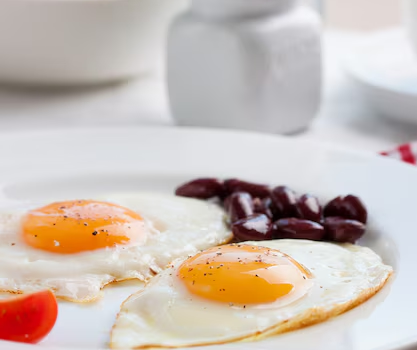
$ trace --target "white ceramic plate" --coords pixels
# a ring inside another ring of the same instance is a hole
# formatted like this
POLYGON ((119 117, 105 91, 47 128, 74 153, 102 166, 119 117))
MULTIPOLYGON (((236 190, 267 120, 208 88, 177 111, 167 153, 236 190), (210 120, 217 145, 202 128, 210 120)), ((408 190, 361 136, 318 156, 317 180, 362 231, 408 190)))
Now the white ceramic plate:
POLYGON ((390 30, 368 35, 352 48, 350 53, 345 59, 345 66, 350 76, 360 92, 374 109, 383 116, 395 120, 417 124, 417 117, 416 113, 417 107, 417 57, 406 37, 405 33, 401 30, 390 30))
MULTIPOLYGON (((0 135, 0 204, 5 205, 19 201, 47 198, 90 197, 103 192, 146 190, 172 192, 177 184, 197 176, 239 177, 274 184, 286 184, 301 192, 308 191, 327 199, 340 194, 353 193, 360 195, 367 205, 370 213, 370 223, 367 235, 360 243, 372 248, 382 256, 385 262, 394 266, 395 276, 385 288, 368 302, 330 321, 301 330, 270 338, 262 342, 234 344, 203 348, 223 350, 262 349, 266 350, 281 349, 291 350, 300 349, 350 349, 359 350, 382 349, 397 349, 417 341, 417 329, 415 325, 417 285, 416 273, 417 259, 416 213, 417 203, 417 169, 397 161, 320 144, 302 142, 268 135, 239 132, 212 131, 196 129, 142 128, 142 129, 55 131, 0 135)), ((95 304, 83 306, 61 302, 59 318, 56 326, 48 338, 38 346, 0 342, 0 349, 21 350, 44 350, 105 349, 110 329, 119 305, 128 294, 140 288, 140 284, 131 283, 106 288, 103 299, 95 304)))

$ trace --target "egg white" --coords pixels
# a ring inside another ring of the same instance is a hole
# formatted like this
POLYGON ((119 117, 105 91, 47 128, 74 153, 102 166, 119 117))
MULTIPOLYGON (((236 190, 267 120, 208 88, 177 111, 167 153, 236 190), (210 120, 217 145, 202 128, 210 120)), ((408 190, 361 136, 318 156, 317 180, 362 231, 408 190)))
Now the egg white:
POLYGON ((369 298, 382 287, 392 272, 392 267, 383 264, 380 257, 368 248, 349 244, 339 245, 330 243, 288 239, 282 240, 242 243, 277 249, 287 254, 313 273, 313 285, 305 296, 287 305, 277 307, 275 303, 242 307, 203 299, 190 293, 176 276, 176 272, 183 259, 174 262, 171 267, 152 279, 145 289, 127 299, 121 308, 111 334, 111 348, 118 349, 179 347, 205 345, 260 338, 269 334, 275 334, 319 322, 348 310, 369 298))
POLYGON ((33 248, 25 244, 20 237, 20 223, 25 211, 16 211, 12 213, 0 212, 0 292, 19 293, 31 292, 47 288, 53 290, 57 297, 77 302, 89 302, 100 296, 100 291, 105 285, 115 281, 133 279, 146 280, 164 268, 170 261, 228 241, 233 237, 225 222, 223 209, 214 204, 192 199, 160 194, 140 193, 125 195, 109 195, 104 199, 119 204, 139 213, 145 219, 145 228, 148 234, 145 243, 124 245, 74 254, 57 254, 33 248))

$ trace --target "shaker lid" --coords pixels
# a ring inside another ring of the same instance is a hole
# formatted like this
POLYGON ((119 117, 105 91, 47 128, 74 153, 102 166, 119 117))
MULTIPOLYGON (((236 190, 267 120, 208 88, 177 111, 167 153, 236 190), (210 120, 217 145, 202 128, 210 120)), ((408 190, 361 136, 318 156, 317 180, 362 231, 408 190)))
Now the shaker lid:
POLYGON ((194 12, 204 16, 215 19, 238 18, 245 18, 271 14, 270 15, 286 11, 293 6, 297 4, 298 0, 192 0, 191 10, 194 12))

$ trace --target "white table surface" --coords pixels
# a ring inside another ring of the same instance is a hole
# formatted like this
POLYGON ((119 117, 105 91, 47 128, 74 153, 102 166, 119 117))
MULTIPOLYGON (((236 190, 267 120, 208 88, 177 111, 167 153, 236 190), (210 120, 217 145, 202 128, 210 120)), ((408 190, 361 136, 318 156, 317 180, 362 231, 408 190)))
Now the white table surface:
MULTIPOLYGON (((96 88, 73 89, 65 91, 38 91, 4 87, 0 89, 0 127, 2 131, 52 128, 116 126, 132 126, 151 125, 168 126, 176 124, 169 115, 166 94, 162 77, 148 76, 125 83, 96 88)), ((376 114, 361 98, 344 73, 341 61, 343 55, 358 39, 358 34, 339 32, 328 32, 324 36, 325 68, 324 79, 325 83, 323 101, 321 110, 310 129, 292 137, 334 142, 356 148, 374 151, 389 149, 394 145, 412 140, 417 140, 417 127, 389 121, 376 114)))

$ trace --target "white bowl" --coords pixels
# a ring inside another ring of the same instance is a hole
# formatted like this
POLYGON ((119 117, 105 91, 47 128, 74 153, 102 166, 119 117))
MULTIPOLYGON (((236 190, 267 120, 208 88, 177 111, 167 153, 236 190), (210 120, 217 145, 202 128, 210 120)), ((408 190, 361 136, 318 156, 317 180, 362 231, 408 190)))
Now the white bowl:
POLYGON ((170 21, 174 15, 185 7, 187 0, 1 0, 0 5, 0 83, 56 85, 73 85, 94 84, 118 80, 155 70, 162 61, 165 45, 165 35, 170 21))

